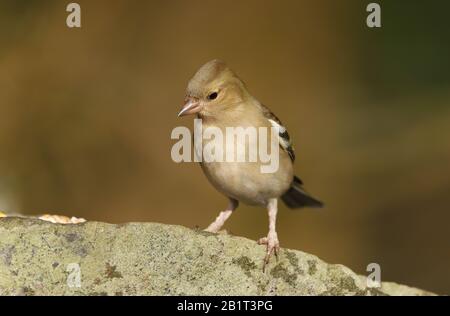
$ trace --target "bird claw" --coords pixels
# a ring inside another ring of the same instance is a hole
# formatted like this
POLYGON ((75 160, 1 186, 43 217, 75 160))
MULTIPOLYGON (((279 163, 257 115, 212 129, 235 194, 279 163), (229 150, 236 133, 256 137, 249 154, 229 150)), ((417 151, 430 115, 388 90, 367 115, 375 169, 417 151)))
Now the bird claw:
POLYGON ((263 274, 265 271, 266 265, 268 264, 273 253, 275 256, 278 262, 278 256, 280 248, 278 238, 276 233, 271 233, 269 232, 268 236, 262 238, 258 240, 258 244, 261 245, 267 245, 267 249, 263 264, 263 274))

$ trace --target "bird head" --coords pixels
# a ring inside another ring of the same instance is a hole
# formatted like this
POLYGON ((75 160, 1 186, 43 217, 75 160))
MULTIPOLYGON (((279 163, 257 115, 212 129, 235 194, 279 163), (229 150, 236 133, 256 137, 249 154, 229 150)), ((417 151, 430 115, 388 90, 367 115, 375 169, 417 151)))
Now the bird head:
POLYGON ((244 84, 224 62, 219 60, 212 60, 201 67, 192 78, 189 82, 186 92, 185 102, 178 116, 183 116, 192 114, 196 114, 200 116, 213 116, 218 114, 223 111, 228 109, 241 103, 249 96, 244 84))

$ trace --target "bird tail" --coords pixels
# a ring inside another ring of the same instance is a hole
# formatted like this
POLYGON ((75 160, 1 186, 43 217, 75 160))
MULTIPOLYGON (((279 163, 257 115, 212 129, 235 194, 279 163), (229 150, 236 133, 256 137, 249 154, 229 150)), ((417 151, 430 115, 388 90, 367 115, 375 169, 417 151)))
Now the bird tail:
POLYGON ((280 197, 283 201, 288 207, 292 209, 304 207, 309 207, 320 208, 324 206, 322 202, 314 198, 304 191, 302 187, 302 181, 298 177, 294 177, 294 181, 292 182, 291 186, 287 192, 280 197))

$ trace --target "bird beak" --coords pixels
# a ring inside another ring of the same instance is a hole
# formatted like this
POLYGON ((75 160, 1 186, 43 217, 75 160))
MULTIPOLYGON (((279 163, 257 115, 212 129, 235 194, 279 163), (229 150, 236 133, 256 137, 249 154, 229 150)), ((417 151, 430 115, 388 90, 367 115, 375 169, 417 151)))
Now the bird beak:
POLYGON ((190 97, 185 100, 185 103, 181 110, 178 114, 178 117, 198 113, 201 109, 200 103, 198 100, 191 97, 190 97))

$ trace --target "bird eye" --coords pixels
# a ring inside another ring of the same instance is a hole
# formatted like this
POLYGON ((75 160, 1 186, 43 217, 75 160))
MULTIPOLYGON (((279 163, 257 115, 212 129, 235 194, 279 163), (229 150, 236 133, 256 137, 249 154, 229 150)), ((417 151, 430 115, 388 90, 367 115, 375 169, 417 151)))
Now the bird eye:
POLYGON ((214 93, 209 94, 207 98, 209 99, 207 100, 213 100, 217 98, 218 94, 217 92, 212 92, 214 93))

